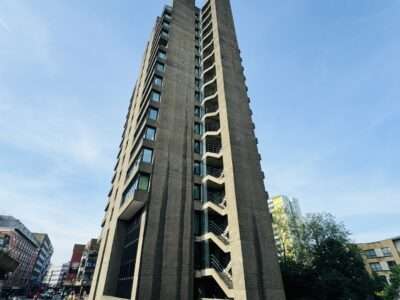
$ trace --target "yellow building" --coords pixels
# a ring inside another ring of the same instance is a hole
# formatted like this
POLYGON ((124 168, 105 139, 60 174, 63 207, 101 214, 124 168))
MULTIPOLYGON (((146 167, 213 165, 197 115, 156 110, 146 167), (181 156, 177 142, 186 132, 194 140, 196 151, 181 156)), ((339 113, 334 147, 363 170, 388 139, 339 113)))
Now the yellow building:
POLYGON ((371 274, 374 272, 378 274, 378 276, 384 276, 389 283, 390 277, 391 269, 400 264, 400 236, 395 238, 379 241, 368 243, 362 243, 358 244, 359 248, 363 251, 363 257, 364 261, 367 271, 371 274))
POLYGON ((298 199, 288 197, 283 195, 279 195, 271 198, 269 201, 269 208, 272 215, 273 223, 274 236, 279 256, 282 257, 290 257, 294 258, 296 256, 295 251, 295 247, 296 239, 299 238, 299 226, 302 222, 302 217, 298 199))

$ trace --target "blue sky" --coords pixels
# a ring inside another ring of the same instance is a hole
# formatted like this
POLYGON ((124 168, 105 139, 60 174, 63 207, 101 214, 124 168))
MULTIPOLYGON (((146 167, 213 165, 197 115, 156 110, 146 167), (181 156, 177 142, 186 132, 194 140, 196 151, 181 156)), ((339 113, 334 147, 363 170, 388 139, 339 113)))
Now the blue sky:
MULTIPOLYGON (((400 58, 400 0, 354 0, 255 0, 251 1, 231 0, 246 73, 267 186, 271 194, 286 194, 299 198, 304 212, 331 212, 351 230, 356 241, 365 241, 400 235, 400 139, 400 58)), ((155 19, 165 2, 156 0, 138 1, 123 0, 117 1, 80 0, 56 1, 0 0, 0 213, 18 216, 31 230, 49 232, 55 248, 54 263, 62 263, 70 258, 73 242, 85 242, 90 238, 98 235, 129 99, 136 78, 141 57, 155 19)))

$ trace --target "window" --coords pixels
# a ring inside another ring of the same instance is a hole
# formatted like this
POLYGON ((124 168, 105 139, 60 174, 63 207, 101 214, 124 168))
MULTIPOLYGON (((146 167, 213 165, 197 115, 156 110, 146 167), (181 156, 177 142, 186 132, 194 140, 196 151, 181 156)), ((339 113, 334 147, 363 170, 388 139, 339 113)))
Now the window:
POLYGON ((195 75, 199 77, 200 77, 200 69, 201 68, 197 67, 195 69, 195 75))
POLYGON ((200 118, 201 116, 201 108, 199 106, 195 106, 194 113, 195 116, 200 118))
POLYGON ((391 251, 389 247, 385 247, 381 249, 384 256, 392 256, 392 255, 391 251))
POLYGON ((148 119, 155 121, 157 120, 158 116, 158 109, 157 109, 150 107, 148 111, 148 119))
POLYGON ((200 102, 200 92, 195 92, 195 100, 199 102, 200 102))
MULTIPOLYGON (((162 36, 167 38, 168 36, 168 31, 166 30, 162 30, 161 33, 162 36)), ((166 59, 166 55, 165 57, 162 59, 166 59)))
POLYGON ((142 191, 148 191, 150 180, 150 174, 140 173, 136 175, 127 188, 124 193, 123 196, 121 205, 128 201, 131 201, 134 197, 135 193, 137 190, 142 191))
POLYGON ((153 154, 153 150, 149 148, 143 148, 142 157, 142 161, 146 163, 152 163, 153 154))
POLYGON ((154 84, 158 86, 162 86, 163 80, 161 77, 157 76, 155 76, 154 79, 154 84))
POLYGON ((382 271, 382 267, 380 263, 371 263, 369 264, 372 271, 377 272, 382 271))
POLYGON ((144 136, 145 139, 153 141, 155 140, 156 130, 155 128, 151 127, 146 127, 145 131, 144 136))
POLYGON ((200 87, 200 81, 201 80, 197 79, 195 81, 195 87, 199 89, 200 87))
POLYGON ((373 258, 377 256, 375 251, 374 249, 370 249, 365 251, 365 256, 366 254, 367 258, 373 258))
POLYGON ((201 176, 202 173, 201 170, 202 169, 201 162, 197 161, 195 161, 193 167, 193 171, 194 175, 201 176))
POLYGON ((156 102, 160 102, 161 98, 161 94, 159 92, 153 91, 151 93, 151 100, 156 102))
POLYGON ((198 65, 200 65, 200 57, 196 55, 195 59, 195 63, 198 65))
POLYGON ((158 52, 158 56, 160 59, 164 59, 164 61, 167 57, 167 54, 165 52, 161 51, 158 52))
POLYGON ((201 155, 202 153, 202 149, 201 142, 199 141, 195 141, 194 144, 194 152, 201 155))
POLYGON ((193 189, 193 199, 196 200, 201 200, 201 185, 198 184, 194 184, 193 189))
POLYGON ((396 262, 394 261, 387 261, 387 265, 388 264, 390 270, 391 270, 397 266, 396 262))
POLYGON ((156 66, 156 70, 160 72, 164 72, 165 70, 165 65, 161 63, 157 63, 156 66))
POLYGON ((194 126, 194 130, 195 134, 201 135, 202 133, 202 124, 197 122, 196 122, 194 126))

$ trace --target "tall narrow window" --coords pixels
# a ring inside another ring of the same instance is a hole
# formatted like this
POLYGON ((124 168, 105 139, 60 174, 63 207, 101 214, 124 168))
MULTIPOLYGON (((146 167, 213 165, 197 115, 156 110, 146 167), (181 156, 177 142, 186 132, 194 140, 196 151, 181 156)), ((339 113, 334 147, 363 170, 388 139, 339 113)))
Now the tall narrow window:
POLYGON ((137 189, 140 191, 148 191, 149 187, 150 179, 150 175, 142 173, 139 177, 138 185, 137 189))
POLYGON ((162 86, 163 80, 161 77, 157 76, 155 76, 154 79, 154 84, 158 86, 162 86))
POLYGON ((202 124, 197 122, 194 124, 194 133, 200 135, 202 134, 202 124))
POLYGON ((195 92, 195 100, 199 102, 200 102, 200 92, 195 92))
POLYGON ((149 148, 143 148, 142 157, 142 161, 146 163, 152 163, 153 154, 153 150, 149 148))
POLYGON ((122 252, 120 264, 120 268, 117 283, 117 297, 129 299, 131 297, 134 273, 136 262, 137 251, 139 240, 140 229, 141 219, 142 214, 138 212, 131 220, 118 226, 124 226, 126 230, 125 231, 124 238, 122 246, 122 252))
POLYGON ((161 63, 157 63, 156 66, 156 70, 160 72, 164 72, 165 70, 165 65, 161 63))
POLYGON ((158 109, 157 109, 150 107, 148 113, 148 119, 155 121, 157 120, 158 116, 158 109))
POLYGON ((201 200, 201 185, 198 184, 194 184, 193 189, 193 199, 196 200, 201 200))
POLYGON ((195 69, 195 75, 198 77, 200 77, 200 69, 201 68, 197 67, 195 69))
POLYGON ((202 153, 202 149, 201 142, 199 141, 195 141, 194 144, 194 152, 201 155, 202 153))
POLYGON ((194 113, 195 116, 200 118, 201 116, 201 108, 199 106, 195 106, 194 113))
POLYGON ((160 102, 161 98, 161 94, 160 93, 156 91, 152 91, 151 94, 151 100, 156 102, 160 102))
POLYGON ((167 54, 163 51, 159 51, 158 53, 158 57, 165 60, 167 58, 167 54))
POLYGON ((144 138, 148 140, 154 141, 155 139, 156 133, 156 129, 152 127, 146 127, 144 135, 144 138))
POLYGON ((202 170, 201 166, 201 163, 199 161, 195 161, 193 165, 193 171, 194 175, 201 176, 202 173, 201 168, 202 170))
POLYGON ((199 89, 200 87, 200 80, 199 79, 195 79, 195 87, 199 89))

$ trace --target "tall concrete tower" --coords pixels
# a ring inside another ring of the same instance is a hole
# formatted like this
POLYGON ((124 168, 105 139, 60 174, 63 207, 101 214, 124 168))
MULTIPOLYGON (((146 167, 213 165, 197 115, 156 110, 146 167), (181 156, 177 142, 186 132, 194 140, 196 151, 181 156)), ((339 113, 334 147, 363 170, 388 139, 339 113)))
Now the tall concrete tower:
POLYGON ((208 0, 201 9, 196 7, 194 0, 174 0, 172 6, 167 6, 157 21, 146 49, 139 76, 131 100, 104 217, 102 224, 101 245, 89 300, 118 298, 144 300, 231 299, 264 300, 285 298, 277 258, 260 161, 240 54, 229 0, 208 0))

